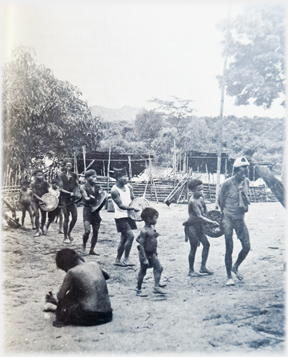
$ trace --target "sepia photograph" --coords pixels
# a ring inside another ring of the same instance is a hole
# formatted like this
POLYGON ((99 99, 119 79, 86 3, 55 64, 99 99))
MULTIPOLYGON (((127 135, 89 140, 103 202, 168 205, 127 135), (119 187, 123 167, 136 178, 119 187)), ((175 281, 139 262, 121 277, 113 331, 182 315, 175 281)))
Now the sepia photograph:
POLYGON ((150 355, 154 354, 235 355, 247 354, 262 356, 286 355, 286 195, 287 173, 286 122, 287 6, 285 1, 207 0, 112 0, 6 1, 1 2, 2 31, 1 35, 1 131, 2 135, 1 156, 1 261, 2 265, 1 300, 2 314, 1 347, 4 354, 47 354, 150 355))

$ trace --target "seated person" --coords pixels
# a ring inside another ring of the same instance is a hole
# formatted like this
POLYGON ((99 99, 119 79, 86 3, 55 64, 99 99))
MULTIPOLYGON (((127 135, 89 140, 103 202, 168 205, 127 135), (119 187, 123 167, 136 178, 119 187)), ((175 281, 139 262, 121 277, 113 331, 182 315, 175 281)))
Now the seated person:
POLYGON ((97 325, 106 323, 112 321, 112 311, 107 286, 105 280, 109 279, 109 275, 103 270, 99 266, 96 262, 86 262, 73 249, 63 249, 56 254, 56 264, 58 268, 65 271, 66 275, 58 293, 56 299, 51 292, 46 296, 46 301, 56 305, 56 319, 53 323, 54 327, 59 327, 70 324, 74 325, 89 326, 97 325))

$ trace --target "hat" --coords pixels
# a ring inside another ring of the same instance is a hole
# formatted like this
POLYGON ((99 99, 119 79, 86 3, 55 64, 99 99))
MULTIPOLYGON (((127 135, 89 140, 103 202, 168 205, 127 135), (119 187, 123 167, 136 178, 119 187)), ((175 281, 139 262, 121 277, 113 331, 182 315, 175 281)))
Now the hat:
POLYGON ((90 177, 90 176, 97 175, 95 170, 93 169, 89 169, 91 170, 87 170, 85 174, 85 177, 86 179, 90 177))
POLYGON ((233 165, 234 168, 236 168, 244 166, 249 166, 249 164, 248 160, 244 157, 240 157, 236 159, 233 165))

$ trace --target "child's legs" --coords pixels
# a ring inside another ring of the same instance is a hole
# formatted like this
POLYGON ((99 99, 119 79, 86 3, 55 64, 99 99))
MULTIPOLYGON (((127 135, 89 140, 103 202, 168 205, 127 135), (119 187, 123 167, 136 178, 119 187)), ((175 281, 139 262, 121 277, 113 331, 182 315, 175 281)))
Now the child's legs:
POLYGON ((32 204, 30 204, 27 210, 28 210, 29 216, 30 214, 31 223, 32 227, 34 227, 33 218, 33 213, 32 204))
POLYGON ((21 223, 23 227, 24 225, 24 224, 26 213, 26 208, 24 207, 21 208, 22 214, 22 218, 21 223))
POLYGON ((198 242, 197 241, 197 229, 193 226, 189 225, 187 231, 189 239, 190 245, 190 252, 188 257, 189 265, 189 271, 194 271, 194 267, 195 257, 197 249, 198 242))
POLYGON ((39 209, 40 209, 37 204, 36 202, 32 202, 32 207, 35 214, 35 226, 38 233, 39 231, 39 226, 40 228, 39 219, 40 215, 39 213, 39 209))
POLYGON ((138 276, 137 289, 140 290, 141 290, 142 285, 143 281, 144 278, 146 274, 147 268, 146 266, 140 265, 140 270, 138 276))
POLYGON ((155 287, 159 287, 159 285, 163 268, 156 254, 153 254, 152 259, 151 257, 151 262, 153 265, 153 271, 155 283, 155 287))
POLYGON ((210 244, 205 234, 204 235, 203 231, 199 237, 199 239, 203 246, 202 255, 202 257, 201 268, 205 268, 208 257, 209 252, 210 244))
POLYGON ((89 238, 90 232, 91 231, 90 228, 90 221, 86 220, 84 220, 84 227, 83 242, 83 246, 85 249, 86 245, 86 244, 89 238))

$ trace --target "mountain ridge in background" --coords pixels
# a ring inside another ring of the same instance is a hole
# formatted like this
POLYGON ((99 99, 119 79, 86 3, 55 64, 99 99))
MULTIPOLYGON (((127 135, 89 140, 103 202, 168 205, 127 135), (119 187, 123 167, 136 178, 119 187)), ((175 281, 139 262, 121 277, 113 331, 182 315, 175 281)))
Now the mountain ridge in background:
POLYGON ((116 109, 108 108, 100 106, 95 105, 90 107, 91 112, 93 117, 100 117, 105 121, 111 122, 126 121, 130 123, 134 123, 135 120, 138 113, 139 114, 143 109, 144 108, 139 108, 127 106, 123 106, 122 108, 116 109))

